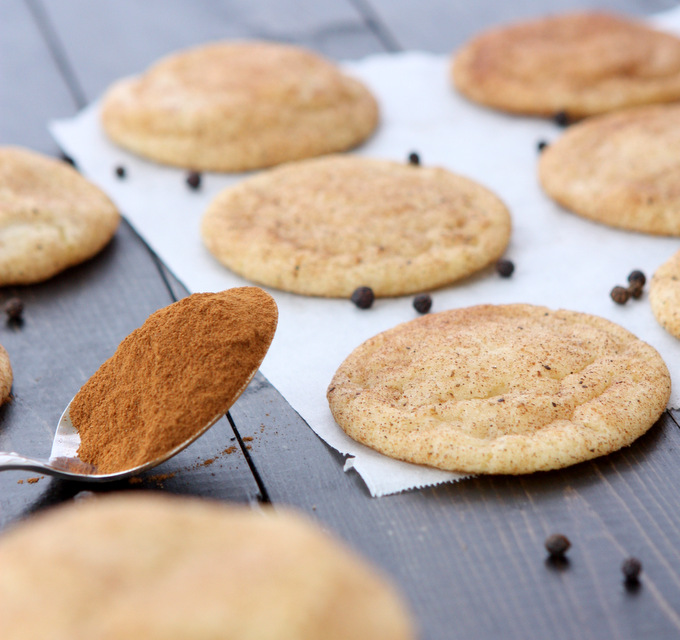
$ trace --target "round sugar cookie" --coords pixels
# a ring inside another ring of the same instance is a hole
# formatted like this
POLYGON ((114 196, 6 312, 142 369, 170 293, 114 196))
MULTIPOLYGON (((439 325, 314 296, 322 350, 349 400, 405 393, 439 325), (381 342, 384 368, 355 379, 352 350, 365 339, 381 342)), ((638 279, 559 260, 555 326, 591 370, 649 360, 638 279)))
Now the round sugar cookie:
POLYGON ((680 159, 675 151, 680 144, 680 105, 654 105, 595 117, 570 127, 563 136, 544 150, 539 160, 539 178, 545 192, 562 206, 582 216, 613 227, 659 235, 680 235, 680 159))
POLYGON ((484 305, 427 315, 374 336, 354 350, 339 367, 328 388, 328 401, 335 420, 352 438, 391 457, 453 471, 480 474, 518 474, 560 468, 609 453, 633 442, 653 425, 665 409, 670 393, 670 375, 658 352, 616 324, 592 315, 521 304, 509 305, 484 305))
POLYGON ((557 15, 490 29, 474 38, 454 54, 451 70, 452 81, 459 91, 471 100, 497 109, 520 114, 551 116, 563 111, 571 120, 638 105, 676 101, 680 99, 680 38, 655 30, 640 21, 634 21, 625 17, 601 12, 581 12, 557 15))
POLYGON ((87 498, 31 517, 0 537, 0 618, 3 622, 3 640, 96 638, 102 640, 126 638, 169 640, 232 638, 242 640, 345 640, 411 640, 416 638, 402 599, 384 577, 313 524, 290 512, 265 509, 258 511, 201 500, 138 492, 87 498))
POLYGON ((80 263, 94 256, 111 240, 119 223, 119 214, 114 204, 100 189, 85 179, 67 163, 18 147, 0 147, 0 286, 29 284, 44 281, 69 267, 80 263))
POLYGON ((1 344, 0 347, 0 406, 9 399, 13 380, 13 374, 9 357, 7 352, 1 344))
POLYGON ((103 99, 101 119, 104 130, 113 141, 125 149, 160 163, 199 170, 226 172, 244 171, 275 165, 286 161, 346 150, 364 141, 377 127, 379 106, 370 91, 360 82, 342 73, 337 66, 312 52, 296 46, 264 42, 242 41, 209 44, 175 53, 159 61, 140 76, 120 80, 109 89, 103 99))
POLYGON ((649 299, 652 311, 657 320, 665 330, 677 338, 680 338, 680 251, 678 251, 656 270, 650 282, 649 299))
POLYGON ((208 207, 202 223, 203 242, 215 257, 231 270, 253 281, 295 293, 318 296, 349 297, 358 286, 371 286, 376 296, 398 296, 443 286, 480 270, 501 256, 510 238, 511 224, 508 208, 493 194, 479 184, 445 170, 353 156, 331 156, 323 158, 291 163, 250 178, 221 192, 208 207))

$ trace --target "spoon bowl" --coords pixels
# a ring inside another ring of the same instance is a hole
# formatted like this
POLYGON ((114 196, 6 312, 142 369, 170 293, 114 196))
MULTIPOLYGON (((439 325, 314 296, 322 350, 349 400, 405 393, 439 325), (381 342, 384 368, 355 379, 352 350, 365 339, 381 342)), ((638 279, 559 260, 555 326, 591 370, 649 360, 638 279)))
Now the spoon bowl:
POLYGON ((181 444, 152 460, 131 468, 104 474, 98 472, 95 466, 80 460, 77 453, 80 445, 80 436, 70 419, 70 402, 62 414, 57 426, 50 455, 47 460, 30 457, 13 452, 0 452, 0 471, 11 470, 22 470, 38 472, 62 479, 91 482, 109 482, 127 478, 154 467, 169 459, 191 444, 221 418, 223 414, 218 415, 203 427, 197 430, 181 444))

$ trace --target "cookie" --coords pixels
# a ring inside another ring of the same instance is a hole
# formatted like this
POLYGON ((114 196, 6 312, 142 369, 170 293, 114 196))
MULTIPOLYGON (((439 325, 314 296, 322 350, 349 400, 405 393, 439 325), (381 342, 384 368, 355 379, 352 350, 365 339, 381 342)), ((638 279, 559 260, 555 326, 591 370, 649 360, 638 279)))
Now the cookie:
POLYGON ((665 330, 674 336, 680 339, 680 250, 656 270, 650 282, 649 299, 652 311, 657 320, 665 330))
POLYGON ((328 389, 329 406, 336 421, 352 438, 391 457, 453 471, 480 474, 520 474, 559 468, 610 453, 632 442, 652 426, 665 409, 670 393, 670 375, 658 352, 616 324, 596 316, 523 304, 474 306, 432 314, 395 327, 364 342, 340 365, 328 389))
POLYGON ((162 59, 140 76, 121 80, 111 87, 104 96, 101 112, 103 129, 113 141, 125 149, 160 163, 198 170, 233 172, 262 168, 297 159, 346 150, 364 141, 376 128, 378 121, 377 101, 362 83, 342 73, 336 65, 303 48, 276 43, 243 41, 215 43, 179 52, 162 59))
POLYGON ((111 240, 119 223, 119 214, 115 206, 105 194, 66 163, 18 147, 0 147, 0 286, 29 284, 47 280, 67 268, 80 263, 94 256, 111 240))
POLYGON ((397 296, 444 286, 479 270, 498 259, 509 241, 511 226, 509 211, 495 195, 475 182, 441 169, 349 156, 332 156, 285 165, 248 179, 221 192, 209 206, 202 223, 202 238, 209 251, 228 268, 253 281, 295 293, 317 296, 348 297, 358 286, 371 286, 376 296, 397 296))
POLYGON ((9 357, 6 350, 0 344, 0 406, 9 399, 13 380, 13 374, 9 357))
POLYGON ((675 151, 680 142, 680 105, 655 105, 599 116, 570 127, 561 138, 544 149, 539 162, 539 178, 544 191, 562 206, 582 216, 613 227, 659 235, 680 235, 680 187, 680 162, 675 151))
POLYGON ((309 522, 289 512, 267 509, 257 511, 203 500, 163 496, 149 492, 92 497, 36 515, 4 534, 0 541, 0 618, 3 622, 3 640, 97 638, 101 640, 140 638, 151 640, 238 638, 242 640, 292 640, 319 639, 411 640, 416 637, 404 605, 394 588, 378 572, 309 522))
POLYGON ((563 111, 570 120, 638 105, 673 102, 680 99, 680 38, 655 30, 641 22, 616 15, 598 12, 583 12, 557 15, 491 29, 475 37, 454 54, 451 69, 452 81, 459 91, 471 100, 496 109, 521 114, 550 117, 563 111))

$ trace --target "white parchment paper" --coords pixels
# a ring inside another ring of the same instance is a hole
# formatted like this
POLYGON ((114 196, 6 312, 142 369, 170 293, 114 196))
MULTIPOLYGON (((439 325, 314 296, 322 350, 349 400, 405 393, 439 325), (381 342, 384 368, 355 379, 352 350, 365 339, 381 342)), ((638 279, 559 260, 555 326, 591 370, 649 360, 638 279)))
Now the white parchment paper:
MULTIPOLYGON (((663 331, 653 317, 646 295, 619 307, 608 296, 613 285, 624 284, 631 269, 642 269, 649 278, 658 266, 680 248, 680 240, 619 231, 584 220, 557 207, 541 191, 536 178, 537 142, 556 140, 563 131, 549 121, 503 115, 464 101, 448 84, 448 57, 417 52, 378 55, 343 65, 347 72, 363 80, 379 99, 383 119, 378 133, 355 154, 404 161, 412 150, 418 152, 424 164, 442 166, 473 179, 495 191, 507 204, 513 216, 513 235, 506 254, 517 266, 511 279, 500 278, 491 268, 457 285, 433 292, 433 312, 476 304, 525 302, 597 314, 617 322, 657 348, 669 366, 674 384, 670 406, 680 407, 680 342, 663 331)), ((310 298, 268 289, 279 305, 280 321, 275 338, 261 370, 320 437, 341 453, 350 455, 346 465, 358 471, 374 497, 461 478, 463 476, 391 460, 351 440, 334 423, 324 395, 334 372, 350 351, 372 335, 417 316, 410 297, 377 300, 371 310, 358 310, 349 301, 310 298)), ((219 265, 201 244, 199 226, 205 207, 220 190, 243 179, 245 175, 204 174, 200 191, 187 188, 184 171, 152 164, 113 146, 103 135, 98 122, 98 103, 94 103, 74 118, 51 123, 51 131, 64 151, 75 159, 82 172, 111 196, 127 219, 190 292, 213 291, 250 284, 219 265), (121 181, 113 171, 118 164, 126 167, 127 177, 121 181)), ((680 32, 680 10, 653 17, 657 26, 680 32)))

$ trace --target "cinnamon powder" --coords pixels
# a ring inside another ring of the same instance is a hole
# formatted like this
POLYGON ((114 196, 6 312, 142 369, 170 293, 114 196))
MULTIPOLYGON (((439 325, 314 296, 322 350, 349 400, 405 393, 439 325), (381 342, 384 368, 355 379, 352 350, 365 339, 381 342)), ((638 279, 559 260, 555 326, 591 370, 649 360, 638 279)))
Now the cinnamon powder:
POLYGON ((194 294, 152 314, 142 326, 125 338, 116 351, 83 386, 71 403, 70 417, 82 440, 77 454, 82 461, 94 465, 100 474, 130 469, 154 460, 170 452, 227 411, 245 388, 264 358, 273 337, 278 317, 277 305, 268 294, 256 287, 243 287, 218 293, 194 294))

